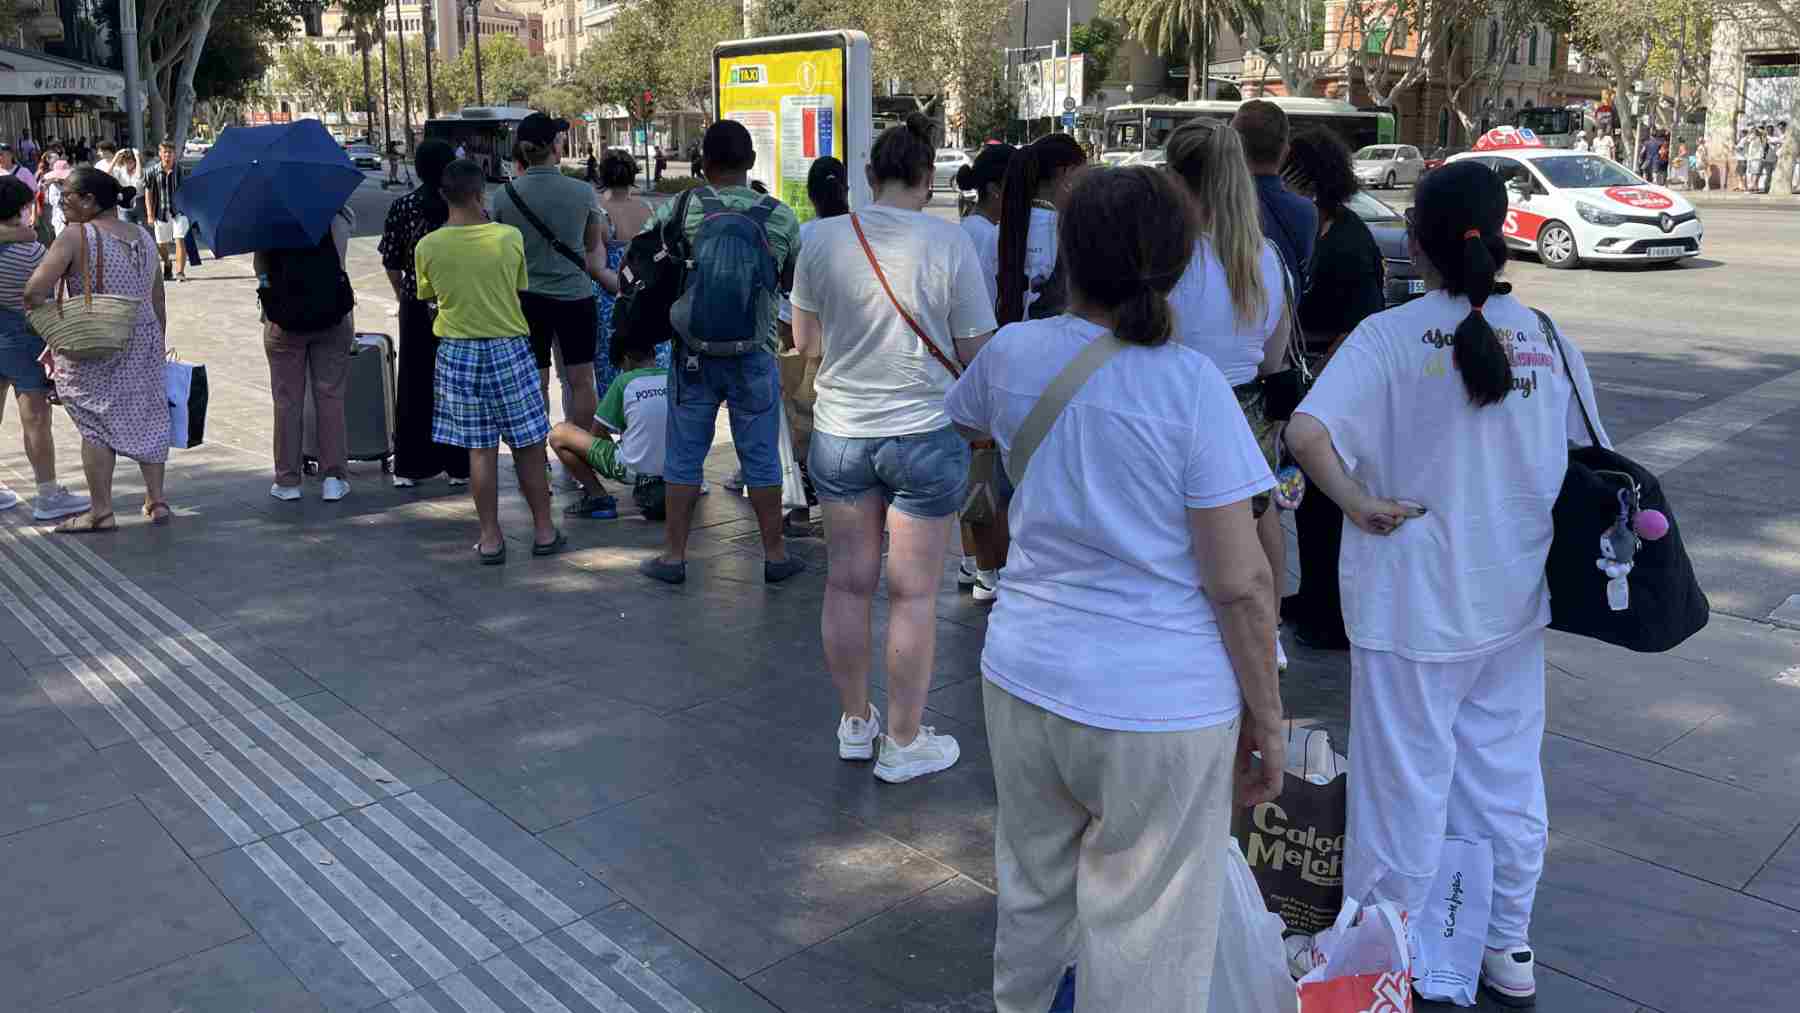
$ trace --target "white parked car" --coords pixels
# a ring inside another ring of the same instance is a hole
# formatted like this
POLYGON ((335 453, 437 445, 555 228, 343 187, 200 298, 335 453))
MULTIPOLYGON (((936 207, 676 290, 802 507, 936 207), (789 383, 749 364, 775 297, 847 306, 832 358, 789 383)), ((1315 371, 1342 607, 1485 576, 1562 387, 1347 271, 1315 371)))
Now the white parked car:
POLYGON ((1365 186, 1390 188, 1416 183, 1425 168, 1425 160, 1416 146, 1400 144, 1384 144, 1365 147, 1354 153, 1354 172, 1359 182, 1365 186))
POLYGON ((937 151, 934 163, 932 190, 956 190, 955 177, 961 168, 972 164, 972 160, 968 154, 960 149, 946 148, 937 151))
POLYGON ((1509 207, 1503 232, 1507 243, 1513 249, 1536 252, 1546 266, 1559 269, 1574 268, 1584 261, 1616 261, 1670 262, 1699 255, 1704 230, 1693 205, 1679 194, 1647 182, 1618 163, 1598 155, 1541 147, 1482 148, 1479 143, 1476 150, 1451 157, 1450 162, 1476 160, 1495 170, 1507 184, 1509 207))

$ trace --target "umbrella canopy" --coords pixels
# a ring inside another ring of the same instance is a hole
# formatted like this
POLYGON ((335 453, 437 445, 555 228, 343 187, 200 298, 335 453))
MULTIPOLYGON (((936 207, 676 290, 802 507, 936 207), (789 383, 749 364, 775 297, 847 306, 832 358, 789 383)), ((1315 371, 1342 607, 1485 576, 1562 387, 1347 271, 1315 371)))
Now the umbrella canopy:
POLYGON ((286 124, 227 128, 177 192, 177 208, 196 223, 218 258, 258 250, 304 248, 316 245, 330 227, 330 220, 365 178, 318 120, 308 119, 286 124))

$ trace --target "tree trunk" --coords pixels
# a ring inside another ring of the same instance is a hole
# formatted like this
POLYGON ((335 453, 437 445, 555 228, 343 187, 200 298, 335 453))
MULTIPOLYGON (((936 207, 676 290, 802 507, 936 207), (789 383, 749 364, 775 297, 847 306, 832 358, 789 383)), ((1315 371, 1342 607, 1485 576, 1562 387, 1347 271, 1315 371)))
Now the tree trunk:
POLYGON ((1800 193, 1794 184, 1796 160, 1800 160, 1800 89, 1796 89, 1791 100, 1788 129, 1778 157, 1771 185, 1771 192, 1793 196, 1800 193))
POLYGON ((1187 96, 1189 100, 1204 99, 1204 88, 1206 83, 1207 69, 1205 65, 1203 34, 1197 31, 1190 33, 1187 57, 1188 69, 1188 83, 1187 96))
POLYGON ((364 100, 362 106, 365 123, 365 142, 373 143, 373 131, 374 119, 373 115, 372 82, 370 56, 370 34, 366 31, 358 31, 358 40, 361 49, 364 90, 364 100))

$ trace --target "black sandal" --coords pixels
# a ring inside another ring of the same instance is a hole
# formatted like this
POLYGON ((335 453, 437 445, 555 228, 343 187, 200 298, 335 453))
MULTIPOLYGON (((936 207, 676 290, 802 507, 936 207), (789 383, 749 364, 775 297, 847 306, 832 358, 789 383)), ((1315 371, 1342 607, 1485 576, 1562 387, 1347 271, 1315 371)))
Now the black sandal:
POLYGON ((494 566, 506 564, 507 550, 506 543, 503 539, 497 551, 490 553, 482 550, 479 541, 474 548, 482 566, 494 566))

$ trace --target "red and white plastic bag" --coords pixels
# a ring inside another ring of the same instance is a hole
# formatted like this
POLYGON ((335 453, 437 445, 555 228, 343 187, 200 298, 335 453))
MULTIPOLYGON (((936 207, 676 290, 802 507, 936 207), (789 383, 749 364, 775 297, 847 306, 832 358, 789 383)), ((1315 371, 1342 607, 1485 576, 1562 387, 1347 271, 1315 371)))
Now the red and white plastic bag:
POLYGON ((1298 983, 1301 1013, 1412 1013, 1411 966, 1405 918, 1394 906, 1384 903, 1364 906, 1346 896, 1335 924, 1313 936, 1312 968, 1298 983))

